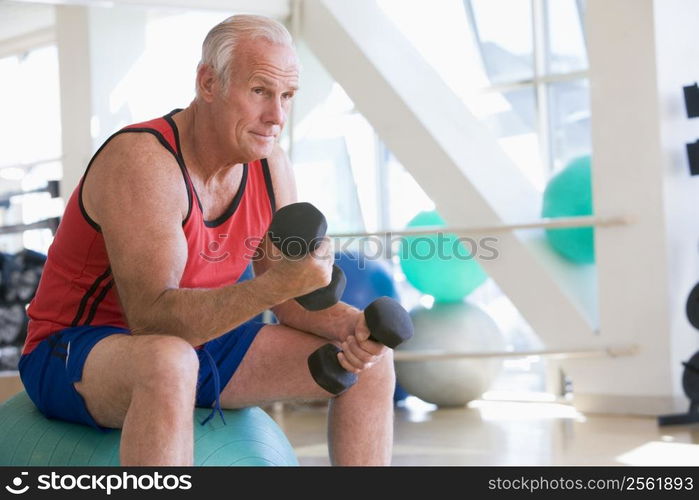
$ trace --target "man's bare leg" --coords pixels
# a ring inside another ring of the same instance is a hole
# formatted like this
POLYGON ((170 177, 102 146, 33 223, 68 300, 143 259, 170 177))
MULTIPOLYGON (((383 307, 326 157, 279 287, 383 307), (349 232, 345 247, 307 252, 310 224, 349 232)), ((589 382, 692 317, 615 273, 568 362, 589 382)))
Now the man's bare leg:
POLYGON ((153 335, 145 336, 113 335, 102 340, 92 349, 85 363, 82 380, 74 385, 85 400, 88 410, 99 425, 112 428, 123 428, 120 449, 121 465, 191 465, 193 460, 193 412, 198 371, 198 358, 192 346, 182 339, 173 336, 153 335))
MULTIPOLYGON (((332 395, 320 388, 312 378, 307 365, 307 357, 316 349, 328 341, 317 336, 281 325, 269 325, 261 329, 239 367, 220 395, 223 408, 235 408, 267 404, 276 401, 331 399, 332 395)), ((392 352, 388 352, 378 363, 362 372, 356 385, 332 400, 330 407, 328 433, 331 464, 336 465, 390 465, 393 435, 393 397, 395 382, 392 352)))
POLYGON ((329 447, 331 462, 338 465, 390 465, 392 456, 393 434, 393 398, 395 387, 395 378, 392 351, 388 351, 377 364, 359 374, 358 382, 351 388, 330 402, 330 411, 328 427, 329 447))

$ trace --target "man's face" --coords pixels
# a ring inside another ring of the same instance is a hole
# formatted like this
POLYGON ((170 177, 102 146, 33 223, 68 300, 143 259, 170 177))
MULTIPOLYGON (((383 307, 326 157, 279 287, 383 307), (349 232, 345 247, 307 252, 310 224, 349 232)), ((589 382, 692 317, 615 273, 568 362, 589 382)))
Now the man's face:
POLYGON ((229 71, 229 81, 227 89, 220 88, 215 98, 216 123, 221 125, 220 132, 222 141, 230 150, 230 154, 239 161, 249 162, 269 156, 282 131, 290 110, 292 99, 298 87, 298 62, 295 52, 292 48, 270 43, 264 40, 244 41, 238 45, 234 62, 229 71))

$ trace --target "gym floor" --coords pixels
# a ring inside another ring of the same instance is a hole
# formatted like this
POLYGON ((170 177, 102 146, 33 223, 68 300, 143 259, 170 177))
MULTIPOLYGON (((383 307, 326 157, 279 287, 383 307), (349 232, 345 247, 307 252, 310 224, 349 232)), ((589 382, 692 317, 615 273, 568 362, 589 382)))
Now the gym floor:
MULTIPOLYGON (((699 462, 699 425, 658 427, 655 418, 580 414, 570 403, 525 402, 477 400, 462 408, 439 409, 416 398, 410 397, 395 409, 396 420, 393 465, 414 466, 503 465, 593 465, 696 466, 699 462)), ((295 450, 301 465, 328 466, 326 428, 327 406, 319 403, 302 405, 279 404, 267 409, 284 430, 295 450)))

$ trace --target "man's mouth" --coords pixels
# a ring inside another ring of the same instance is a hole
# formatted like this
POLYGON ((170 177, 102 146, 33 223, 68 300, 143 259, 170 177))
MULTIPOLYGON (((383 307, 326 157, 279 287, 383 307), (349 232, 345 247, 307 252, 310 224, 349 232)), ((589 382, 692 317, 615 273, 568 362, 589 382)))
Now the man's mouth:
POLYGON ((269 140, 275 138, 275 135, 273 134, 266 134, 254 132, 250 132, 254 135, 261 138, 269 140))

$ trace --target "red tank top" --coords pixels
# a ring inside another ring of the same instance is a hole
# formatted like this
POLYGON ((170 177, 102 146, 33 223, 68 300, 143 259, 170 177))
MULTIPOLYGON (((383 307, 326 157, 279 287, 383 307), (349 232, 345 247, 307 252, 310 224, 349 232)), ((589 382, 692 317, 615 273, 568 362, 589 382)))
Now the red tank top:
POLYGON ((188 213, 182 225, 188 247, 188 257, 180 283, 180 288, 216 288, 235 283, 245 270, 254 252, 256 245, 265 234, 275 210, 275 203, 269 166, 265 158, 245 165, 240 185, 225 213, 213 221, 204 220, 201 204, 190 179, 181 152, 178 130, 172 116, 180 110, 175 110, 164 117, 126 127, 110 137, 94 155, 83 177, 69 199, 60 224, 48 252, 48 256, 36 294, 28 308, 29 324, 23 354, 31 352, 37 344, 55 332, 65 328, 86 325, 107 325, 128 328, 119 300, 111 271, 103 237, 99 227, 87 214, 82 203, 82 185, 91 165, 107 143, 115 136, 124 133, 151 133, 174 156, 180 167, 187 190, 189 201, 188 213))

